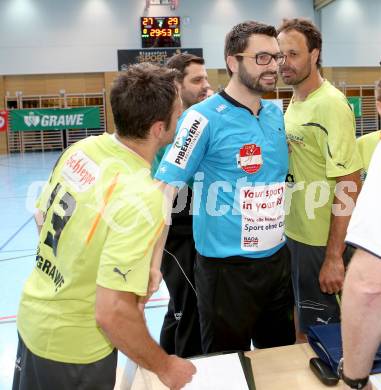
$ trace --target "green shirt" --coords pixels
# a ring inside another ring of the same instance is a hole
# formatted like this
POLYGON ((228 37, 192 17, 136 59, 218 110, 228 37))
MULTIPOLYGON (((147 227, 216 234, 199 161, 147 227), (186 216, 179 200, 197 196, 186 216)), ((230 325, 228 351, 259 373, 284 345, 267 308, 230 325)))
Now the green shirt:
POLYGON ((368 134, 362 136, 357 139, 357 143, 359 151, 362 161, 362 174, 361 176, 363 181, 365 180, 371 159, 374 151, 381 137, 381 130, 377 131, 374 131, 368 134))
POLYGON ((38 207, 46 217, 40 235, 35 268, 25 284, 20 304, 17 321, 18 329, 27 347, 35 354, 41 357, 62 362, 84 364, 97 361, 110 353, 114 348, 95 322, 95 294, 97 285, 113 290, 126 291, 142 296, 146 295, 153 247, 163 226, 162 194, 154 184, 150 174, 150 164, 107 133, 97 137, 90 137, 75 144, 67 150, 59 160, 47 184, 38 201, 38 207))
POLYGON ((355 130, 355 119, 345 96, 328 82, 324 81, 320 87, 309 95, 304 102, 291 102, 285 114, 285 121, 287 136, 290 147, 290 163, 286 195, 286 234, 294 240, 313 246, 323 246, 327 245, 331 216, 331 210, 336 182, 335 178, 353 173, 361 168, 361 160, 356 147, 355 130))

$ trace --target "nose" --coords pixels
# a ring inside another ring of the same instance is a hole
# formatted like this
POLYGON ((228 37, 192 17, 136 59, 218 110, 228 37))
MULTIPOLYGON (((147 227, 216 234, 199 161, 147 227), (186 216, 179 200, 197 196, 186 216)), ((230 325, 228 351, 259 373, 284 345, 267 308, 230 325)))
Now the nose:
POLYGON ((207 79, 204 79, 203 86, 203 88, 207 89, 210 88, 210 85, 207 79))
POLYGON ((287 55, 284 55, 284 62, 279 66, 282 66, 288 63, 289 61, 289 59, 287 55))

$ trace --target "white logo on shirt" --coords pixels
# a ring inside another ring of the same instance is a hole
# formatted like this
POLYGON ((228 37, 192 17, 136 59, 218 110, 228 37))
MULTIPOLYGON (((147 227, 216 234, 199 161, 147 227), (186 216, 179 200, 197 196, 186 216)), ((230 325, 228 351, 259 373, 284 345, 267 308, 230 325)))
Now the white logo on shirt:
POLYGON ((220 113, 221 112, 227 108, 227 106, 223 104, 220 104, 220 105, 216 107, 216 111, 220 113))
POLYGON ((185 169, 190 157, 200 138, 209 120, 201 114, 193 110, 187 114, 184 120, 171 148, 165 159, 168 162, 182 169, 185 169))
POLYGON ((71 185, 72 185, 77 192, 83 192, 89 189, 96 181, 99 175, 100 171, 100 167, 92 160, 82 151, 78 150, 72 155, 67 159, 62 170, 61 174, 64 179, 71 185))

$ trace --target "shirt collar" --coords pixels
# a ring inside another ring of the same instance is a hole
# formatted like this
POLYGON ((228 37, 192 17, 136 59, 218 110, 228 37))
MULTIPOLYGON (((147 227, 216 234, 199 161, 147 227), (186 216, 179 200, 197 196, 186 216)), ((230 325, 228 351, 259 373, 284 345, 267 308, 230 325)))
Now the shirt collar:
MULTIPOLYGON (((223 91, 219 92, 219 95, 232 104, 237 107, 243 108, 249 111, 251 115, 253 115, 255 116, 252 110, 248 107, 242 104, 229 95, 227 94, 225 90, 221 90, 223 91)), ((256 116, 259 116, 260 112, 262 109, 263 108, 262 103, 261 103, 260 107, 256 116)))

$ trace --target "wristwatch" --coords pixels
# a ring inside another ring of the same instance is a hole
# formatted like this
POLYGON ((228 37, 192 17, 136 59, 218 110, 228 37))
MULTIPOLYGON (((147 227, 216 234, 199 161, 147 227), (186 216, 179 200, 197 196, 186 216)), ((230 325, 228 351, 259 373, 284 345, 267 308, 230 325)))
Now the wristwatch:
POLYGON ((357 379, 353 379, 346 377, 344 373, 343 368, 344 359, 342 357, 339 362, 337 373, 339 378, 343 380, 343 382, 351 388, 353 389, 357 389, 359 390, 364 388, 367 384, 369 380, 369 376, 368 376, 364 378, 357 379))

